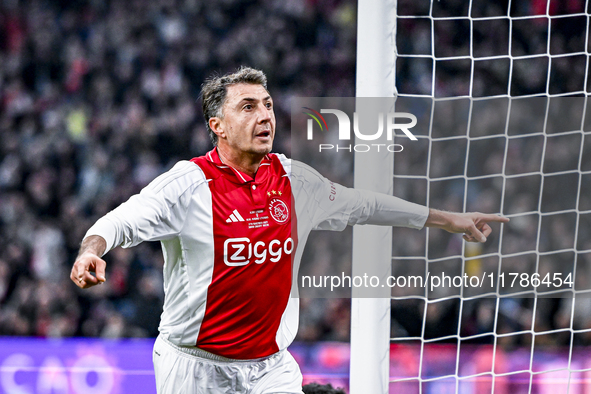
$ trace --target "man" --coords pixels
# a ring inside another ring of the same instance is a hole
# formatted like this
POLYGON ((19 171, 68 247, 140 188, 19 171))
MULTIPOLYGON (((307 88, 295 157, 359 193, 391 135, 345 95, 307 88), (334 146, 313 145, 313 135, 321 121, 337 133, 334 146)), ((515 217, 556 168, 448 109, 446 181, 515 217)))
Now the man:
POLYGON ((82 289, 105 282, 105 261, 100 258, 115 246, 131 247, 145 241, 161 240, 165 260, 164 271, 165 301, 153 355, 158 393, 248 393, 253 394, 302 393, 302 377, 298 366, 286 349, 296 335, 298 321, 298 299, 289 295, 307 237, 312 229, 342 230, 347 224, 366 223, 420 228, 424 226, 439 227, 455 233, 463 233, 466 240, 484 242, 491 229, 487 221, 508 221, 495 215, 475 213, 459 214, 436 211, 389 196, 346 188, 328 181, 310 167, 270 152, 275 134, 275 121, 272 98, 267 90, 266 77, 261 71, 244 67, 235 73, 207 80, 202 89, 203 108, 208 130, 215 148, 204 156, 177 163, 171 170, 157 178, 138 194, 99 220, 86 234, 70 277, 82 289))

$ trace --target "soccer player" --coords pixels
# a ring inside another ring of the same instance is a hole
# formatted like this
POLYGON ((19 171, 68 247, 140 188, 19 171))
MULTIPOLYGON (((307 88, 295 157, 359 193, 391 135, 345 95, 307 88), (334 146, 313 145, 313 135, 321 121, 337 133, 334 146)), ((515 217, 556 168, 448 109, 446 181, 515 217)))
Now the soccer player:
POLYGON ((145 241, 160 240, 164 256, 164 306, 153 356, 158 394, 199 393, 302 393, 302 377, 298 365, 286 349, 295 337, 298 324, 298 299, 290 294, 306 239, 312 229, 342 230, 345 226, 364 223, 419 228, 426 226, 439 227, 455 233, 463 233, 466 240, 484 242, 491 230, 487 222, 508 220, 497 216, 477 213, 458 214, 438 211, 386 195, 346 188, 327 180, 310 167, 277 154, 270 153, 276 131, 273 104, 264 73, 250 68, 242 68, 235 73, 209 79, 202 87, 203 111, 214 148, 204 156, 177 163, 173 168, 153 181, 139 193, 96 222, 87 232, 71 272, 71 279, 83 289, 105 282, 105 262, 101 257, 116 246, 130 247, 145 241))

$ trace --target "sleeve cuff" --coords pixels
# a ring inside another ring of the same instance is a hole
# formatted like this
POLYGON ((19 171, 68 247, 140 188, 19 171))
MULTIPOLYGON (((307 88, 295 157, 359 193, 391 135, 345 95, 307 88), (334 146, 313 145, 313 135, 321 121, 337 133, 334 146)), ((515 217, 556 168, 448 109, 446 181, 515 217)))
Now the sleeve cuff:
POLYGON ((96 222, 85 234, 84 239, 88 237, 93 235, 97 235, 105 239, 107 245, 105 251, 103 255, 105 254, 115 247, 116 234, 116 230, 109 220, 103 217, 96 222))
POLYGON ((429 215, 429 208, 425 206, 407 201, 396 197, 383 194, 375 194, 377 206, 373 216, 369 219, 369 224, 389 225, 393 226, 406 227, 417 229, 422 229, 429 215))

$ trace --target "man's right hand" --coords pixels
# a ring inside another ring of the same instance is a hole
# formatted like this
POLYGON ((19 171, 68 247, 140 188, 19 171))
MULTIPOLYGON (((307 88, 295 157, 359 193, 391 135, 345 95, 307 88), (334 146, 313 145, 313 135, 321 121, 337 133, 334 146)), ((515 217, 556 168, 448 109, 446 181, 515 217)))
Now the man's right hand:
POLYGON ((82 243, 79 254, 72 268, 70 278, 79 288, 89 288, 98 284, 105 282, 105 276, 106 262, 98 256, 104 253, 106 246, 105 240, 99 236, 89 236, 82 243))

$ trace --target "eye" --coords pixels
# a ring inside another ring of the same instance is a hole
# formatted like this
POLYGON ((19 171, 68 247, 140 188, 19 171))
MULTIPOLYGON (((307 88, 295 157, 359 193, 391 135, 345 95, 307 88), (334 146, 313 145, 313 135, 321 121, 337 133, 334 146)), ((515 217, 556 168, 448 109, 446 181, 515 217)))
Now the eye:
POLYGON ((253 108, 252 104, 247 104, 245 105, 244 105, 243 109, 248 110, 252 109, 253 108))
POLYGON ((271 102, 267 102, 265 105, 267 109, 271 109, 272 108, 272 104, 271 102))

